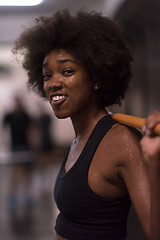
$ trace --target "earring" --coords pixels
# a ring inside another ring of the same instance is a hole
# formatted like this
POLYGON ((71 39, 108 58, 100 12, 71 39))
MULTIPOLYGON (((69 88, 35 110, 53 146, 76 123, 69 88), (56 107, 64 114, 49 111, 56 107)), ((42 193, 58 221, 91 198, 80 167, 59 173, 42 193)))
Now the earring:
POLYGON ((96 84, 94 87, 95 90, 98 90, 99 88, 98 84, 97 86, 96 84))

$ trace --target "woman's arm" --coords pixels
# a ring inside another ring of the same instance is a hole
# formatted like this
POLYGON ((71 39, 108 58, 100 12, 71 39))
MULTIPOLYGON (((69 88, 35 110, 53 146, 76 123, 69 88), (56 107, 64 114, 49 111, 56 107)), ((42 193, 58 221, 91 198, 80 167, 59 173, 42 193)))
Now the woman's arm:
POLYGON ((154 240, 159 240, 160 238, 160 226, 159 222, 160 216, 160 135, 157 135, 153 134, 153 130, 157 123, 160 123, 160 112, 156 111, 155 111, 150 114, 146 120, 143 130, 145 134, 141 141, 141 146, 144 158, 147 168, 149 178, 150 182, 151 192, 151 239, 154 240))
POLYGON ((151 228, 150 227, 150 215, 151 197, 149 181, 147 173, 147 170, 144 162, 140 145, 140 141, 142 136, 140 134, 136 129, 131 129, 127 127, 121 127, 121 133, 120 133, 123 137, 121 141, 119 141, 119 145, 121 149, 119 156, 122 160, 122 162, 120 170, 120 174, 126 186, 131 199, 131 201, 133 205, 145 233, 148 239, 150 239, 151 228))
MULTIPOLYGON (((150 238, 151 229, 150 228, 151 224, 150 223, 150 208, 151 204, 150 195, 151 195, 150 190, 149 180, 140 145, 140 141, 143 135, 136 129, 127 127, 123 125, 116 125, 108 135, 108 138, 110 135, 110 143, 112 147, 110 147, 111 151, 113 148, 112 154, 114 154, 113 159, 116 163, 117 169, 117 175, 121 181, 123 181, 124 185, 128 192, 138 217, 140 221, 144 231, 148 239, 150 238)), ((111 156, 111 154, 107 154, 107 156, 111 156)))

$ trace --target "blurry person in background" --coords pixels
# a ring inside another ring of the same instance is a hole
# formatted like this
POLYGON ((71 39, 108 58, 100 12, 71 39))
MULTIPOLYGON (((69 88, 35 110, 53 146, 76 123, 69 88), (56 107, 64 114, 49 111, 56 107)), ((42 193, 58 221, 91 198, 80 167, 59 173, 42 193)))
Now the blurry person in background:
POLYGON ((45 153, 45 152, 48 153, 52 150, 53 145, 51 135, 51 118, 49 114, 41 112, 39 119, 38 118, 40 133, 41 139, 40 150, 45 153))
POLYGON ((156 135, 153 130, 155 126, 159 123, 160 123, 160 111, 153 111, 147 118, 145 124, 143 128, 143 130, 145 134, 141 141, 141 145, 148 172, 150 182, 151 190, 151 225, 152 235, 151 239, 154 240, 159 240, 160 238, 160 225, 159 221, 160 217, 160 135, 156 135))
POLYGON ((51 125, 53 120, 52 120, 50 115, 46 112, 41 110, 39 118, 37 120, 37 125, 38 125, 40 141, 39 152, 41 159, 42 159, 41 162, 46 164, 46 165, 51 163, 51 159, 52 152, 54 145, 53 147, 53 142, 51 132, 51 125))
POLYGON ((11 147, 12 152, 23 151, 29 150, 30 146, 28 141, 28 137, 30 122, 30 118, 28 114, 24 108, 22 104, 22 99, 21 101, 20 97, 16 96, 14 99, 14 107, 13 111, 10 112, 5 114, 3 122, 4 126, 6 126, 6 125, 10 127, 11 147))
POLYGON ((54 143, 52 139, 53 132, 52 130, 53 120, 51 117, 44 108, 41 107, 40 114, 36 120, 37 127, 37 131, 39 138, 39 144, 37 150, 37 157, 36 166, 39 171, 41 181, 40 185, 41 187, 41 191, 43 195, 48 193, 48 189, 50 184, 50 178, 52 175, 52 167, 54 163, 55 158, 54 147, 54 143))
POLYGON ((55 227, 57 240, 124 240, 127 234, 127 219, 131 201, 136 211, 147 237, 150 238, 150 190, 149 181, 140 146, 141 134, 135 129, 119 124, 111 118, 106 108, 114 104, 120 104, 128 88, 131 77, 130 63, 133 59, 131 52, 123 36, 122 30, 119 24, 100 14, 95 12, 88 13, 84 11, 80 11, 74 15, 70 14, 68 10, 61 10, 50 16, 44 16, 37 18, 34 25, 26 29, 17 41, 14 51, 24 55, 23 67, 27 70, 29 86, 35 89, 40 95, 48 100, 56 117, 60 119, 70 118, 75 132, 75 138, 66 157, 63 162, 55 184, 54 197, 60 212, 57 218, 55 227))
POLYGON ((11 157, 10 161, 11 169, 11 174, 9 182, 9 205, 11 213, 13 218, 13 222, 18 223, 15 221, 16 217, 18 221, 18 214, 21 207, 21 202, 24 201, 23 205, 24 209, 32 200, 31 191, 31 187, 30 183, 31 179, 31 173, 33 161, 33 154, 30 147, 29 138, 29 131, 31 123, 31 118, 25 109, 19 96, 15 96, 14 101, 14 109, 10 112, 6 113, 4 117, 3 122, 4 127, 8 127, 10 131, 10 139, 11 147, 10 145, 11 157), (22 191, 21 197, 20 199, 19 192, 20 186, 22 191))

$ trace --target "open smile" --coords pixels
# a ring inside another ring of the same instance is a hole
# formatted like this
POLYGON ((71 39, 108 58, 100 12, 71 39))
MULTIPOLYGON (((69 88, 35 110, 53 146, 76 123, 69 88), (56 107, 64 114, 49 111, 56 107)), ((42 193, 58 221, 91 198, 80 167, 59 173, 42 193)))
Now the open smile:
POLYGON ((67 97, 67 95, 55 95, 51 97, 51 104, 54 105, 60 104, 65 101, 66 101, 67 97))

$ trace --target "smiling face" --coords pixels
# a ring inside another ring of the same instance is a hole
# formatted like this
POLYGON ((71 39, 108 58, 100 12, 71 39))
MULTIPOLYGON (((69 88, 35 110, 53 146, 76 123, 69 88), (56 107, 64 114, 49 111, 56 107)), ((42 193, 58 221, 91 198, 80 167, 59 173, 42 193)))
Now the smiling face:
POLYGON ((96 101, 97 97, 96 91, 94 89, 94 85, 89 76, 84 66, 77 61, 67 50, 63 49, 57 49, 50 52, 45 58, 43 64, 43 68, 44 90, 46 95, 52 107, 55 114, 58 118, 63 118, 72 117, 76 114, 81 114, 79 113, 85 114, 85 112, 89 110, 92 105, 96 101))

